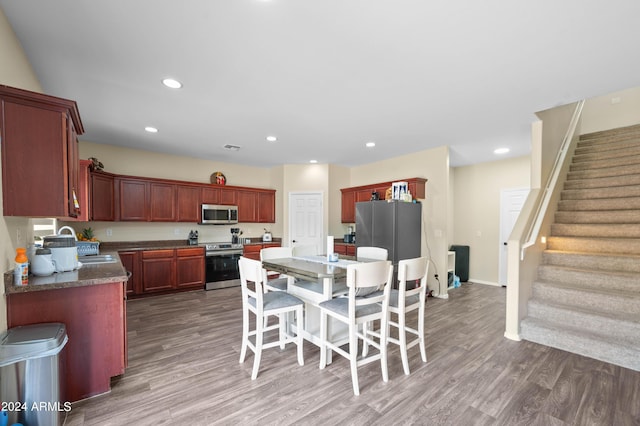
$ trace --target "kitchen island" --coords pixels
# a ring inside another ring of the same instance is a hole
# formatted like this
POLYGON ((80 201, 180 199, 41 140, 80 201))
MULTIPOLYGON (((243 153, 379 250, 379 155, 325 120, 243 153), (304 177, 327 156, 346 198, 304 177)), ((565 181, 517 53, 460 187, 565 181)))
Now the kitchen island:
MULTIPOLYGON (((61 360, 61 386, 63 401, 73 402, 110 391, 111 377, 123 374, 127 364, 126 318, 125 289, 127 274, 119 260, 113 263, 95 264, 85 264, 78 270, 54 274, 47 277, 29 276, 29 284, 22 286, 14 286, 12 273, 5 274, 5 293, 7 308, 7 327, 49 322, 65 323, 69 340, 62 353, 61 360)), ((112 253, 117 260, 117 253, 112 253)))

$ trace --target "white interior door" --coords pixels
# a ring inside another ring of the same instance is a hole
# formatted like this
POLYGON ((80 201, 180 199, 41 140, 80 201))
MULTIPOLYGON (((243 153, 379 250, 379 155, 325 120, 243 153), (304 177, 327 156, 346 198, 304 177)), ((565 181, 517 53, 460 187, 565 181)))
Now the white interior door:
POLYGON ((323 229, 323 194, 320 192, 293 192, 289 194, 289 235, 291 247, 303 246, 312 250, 315 246, 315 253, 320 254, 324 253, 324 249, 323 245, 325 241, 323 229))
POLYGON ((499 284, 503 286, 507 286, 507 242, 524 203, 529 192, 529 189, 524 188, 522 189, 505 189, 501 190, 500 207, 500 229, 499 284))

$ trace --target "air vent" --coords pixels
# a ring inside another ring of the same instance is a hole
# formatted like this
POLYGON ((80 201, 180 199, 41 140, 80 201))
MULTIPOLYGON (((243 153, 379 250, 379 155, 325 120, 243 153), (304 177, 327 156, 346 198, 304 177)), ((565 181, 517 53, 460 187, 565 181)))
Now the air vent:
POLYGON ((240 146, 233 145, 229 144, 227 144, 223 146, 225 149, 232 151, 236 151, 240 150, 240 146))

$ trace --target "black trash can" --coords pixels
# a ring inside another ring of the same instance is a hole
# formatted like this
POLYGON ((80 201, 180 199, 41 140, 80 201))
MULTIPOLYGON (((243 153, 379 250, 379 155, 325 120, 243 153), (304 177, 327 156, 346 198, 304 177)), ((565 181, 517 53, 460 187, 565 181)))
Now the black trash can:
POLYGON ((456 252, 455 270, 455 274, 459 277, 461 282, 467 282, 469 278, 469 251, 470 249, 468 245, 451 245, 450 250, 456 252))
POLYGON ((0 339, 0 399, 5 407, 9 425, 16 423, 31 426, 57 426, 61 424, 62 413, 71 409, 70 403, 61 401, 60 366, 60 353, 68 340, 65 324, 59 323, 43 323, 11 328, 4 333, 0 339))

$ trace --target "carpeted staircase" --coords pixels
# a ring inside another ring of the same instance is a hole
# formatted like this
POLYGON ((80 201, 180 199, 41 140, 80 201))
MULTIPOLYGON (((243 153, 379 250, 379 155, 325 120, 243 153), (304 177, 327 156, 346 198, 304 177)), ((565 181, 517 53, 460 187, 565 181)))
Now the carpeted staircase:
POLYGON ((528 316, 521 322, 521 337, 527 340, 569 351, 640 371, 640 125, 582 135, 578 143, 547 244, 528 306, 528 316))

